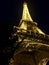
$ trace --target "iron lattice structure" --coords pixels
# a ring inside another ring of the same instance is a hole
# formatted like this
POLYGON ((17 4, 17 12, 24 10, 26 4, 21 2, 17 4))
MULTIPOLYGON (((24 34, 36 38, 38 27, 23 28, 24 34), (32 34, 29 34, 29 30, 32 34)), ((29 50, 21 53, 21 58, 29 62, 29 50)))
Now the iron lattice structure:
POLYGON ((46 65, 47 61, 49 60, 49 35, 45 34, 40 28, 38 28, 37 23, 33 21, 29 13, 28 7, 27 7, 27 3, 25 3, 23 4, 23 14, 22 14, 22 19, 20 20, 20 23, 18 27, 17 26, 14 26, 13 29, 14 29, 14 31, 11 38, 13 39, 13 38, 16 38, 16 35, 18 37, 18 40, 17 39, 15 44, 14 46, 16 50, 15 51, 13 56, 13 58, 11 58, 9 65, 46 65), (26 60, 26 58, 25 59, 26 61, 24 61, 24 58, 23 61, 21 61, 21 58, 18 57, 21 56, 25 57, 27 55, 28 56, 28 53, 30 58, 32 58, 32 60, 31 60, 32 62, 28 62, 29 60, 28 61, 26 60), (19 58, 19 60, 17 58, 19 58), (19 54, 21 54, 19 55, 19 54), (13 58, 15 58, 13 59, 13 58), (18 47, 18 48, 17 47, 18 47), (17 49, 16 48, 17 48, 17 49), (23 56, 24 55, 24 56, 23 56), (16 59, 17 59, 17 60, 16 59), (18 61, 17 61, 18 60, 18 61), (33 61, 32 60, 33 60, 33 61), (18 62, 19 61, 19 62, 18 62), (27 61, 27 62, 26 62, 27 61))

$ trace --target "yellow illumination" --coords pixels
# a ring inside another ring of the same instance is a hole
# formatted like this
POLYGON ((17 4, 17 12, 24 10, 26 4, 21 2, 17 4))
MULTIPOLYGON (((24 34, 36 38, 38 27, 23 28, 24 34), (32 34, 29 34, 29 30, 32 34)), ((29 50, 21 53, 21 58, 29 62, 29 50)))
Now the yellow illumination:
POLYGON ((27 30, 27 25, 23 22, 20 27, 21 28, 25 30, 27 30))
POLYGON ((29 45, 29 44, 34 45, 38 45, 39 47, 42 46, 49 47, 49 45, 47 44, 40 43, 34 42, 29 42, 31 43, 27 43, 26 47, 30 46, 29 45))
POLYGON ((33 21, 29 13, 28 6, 27 8, 27 3, 24 3, 23 5, 23 9, 22 20, 33 21))
POLYGON ((24 23, 24 21, 29 21, 33 22, 33 21, 29 13, 28 6, 27 8, 27 3, 24 3, 23 5, 23 9, 22 18, 20 22, 21 26, 20 24, 20 28, 27 30, 27 24, 24 23), (21 25, 21 23, 22 23, 22 24, 21 25))
MULTIPOLYGON (((27 5, 27 3, 24 3, 23 5, 23 9, 22 18, 20 22, 20 28, 27 30, 27 24, 25 24, 29 21, 32 22, 33 22, 33 21, 30 15, 27 5), (27 21, 26 23, 23 21, 27 21)), ((37 26, 33 31, 37 32, 35 31, 37 31, 41 34, 45 34, 45 33, 41 31, 43 30, 40 30, 37 26)))
POLYGON ((38 28, 36 28, 39 33, 41 34, 45 34, 42 30, 37 27, 38 28))

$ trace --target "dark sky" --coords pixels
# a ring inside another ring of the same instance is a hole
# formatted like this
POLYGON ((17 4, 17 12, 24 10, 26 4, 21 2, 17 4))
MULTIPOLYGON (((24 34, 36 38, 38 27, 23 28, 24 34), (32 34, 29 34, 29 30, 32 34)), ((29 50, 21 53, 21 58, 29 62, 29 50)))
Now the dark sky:
POLYGON ((7 42, 6 42, 11 34, 12 30, 12 28, 15 24, 17 27, 19 23, 22 16, 22 14, 23 2, 26 1, 28 4, 29 11, 31 16, 33 20, 37 22, 39 27, 47 34, 49 34, 49 0, 4 0, 0 0, 0 50, 4 47, 5 47, 6 44, 7 46, 7 42))

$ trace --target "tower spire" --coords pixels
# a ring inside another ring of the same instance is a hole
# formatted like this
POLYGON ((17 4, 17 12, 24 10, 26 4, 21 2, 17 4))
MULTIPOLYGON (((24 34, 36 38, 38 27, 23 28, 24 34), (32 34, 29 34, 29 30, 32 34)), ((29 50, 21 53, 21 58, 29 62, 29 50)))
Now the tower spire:
POLYGON ((28 9, 27 4, 28 3, 24 2, 23 7, 22 19, 22 20, 31 21, 32 22, 33 21, 31 17, 28 9))
POLYGON ((23 7, 22 19, 21 20, 19 26, 21 29, 27 30, 31 30, 36 33, 37 32, 41 34, 43 34, 45 33, 41 31, 43 30, 41 30, 37 27, 37 23, 33 21, 31 17, 28 9, 27 4, 28 3, 24 2, 23 7))
POLYGON ((31 17, 28 9, 27 4, 25 1, 23 4, 23 10, 22 17, 20 21, 19 27, 23 29, 27 30, 27 24, 28 26, 27 22, 34 23, 31 17))

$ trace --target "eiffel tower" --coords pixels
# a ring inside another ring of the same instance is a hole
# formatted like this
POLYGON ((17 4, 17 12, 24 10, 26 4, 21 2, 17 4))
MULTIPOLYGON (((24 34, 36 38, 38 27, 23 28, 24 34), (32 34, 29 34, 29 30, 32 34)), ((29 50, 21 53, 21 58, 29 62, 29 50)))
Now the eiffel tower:
POLYGON ((34 22, 30 15, 27 5, 26 1, 23 5, 23 8, 22 19, 21 19, 19 24, 18 27, 16 26, 13 27, 14 31, 14 33, 12 35, 12 39, 17 36, 18 38, 18 40, 17 40, 15 45, 14 46, 16 49, 13 56, 10 60, 10 61, 9 65, 46 65, 49 60, 49 35, 46 34, 38 27, 36 22, 34 22))

